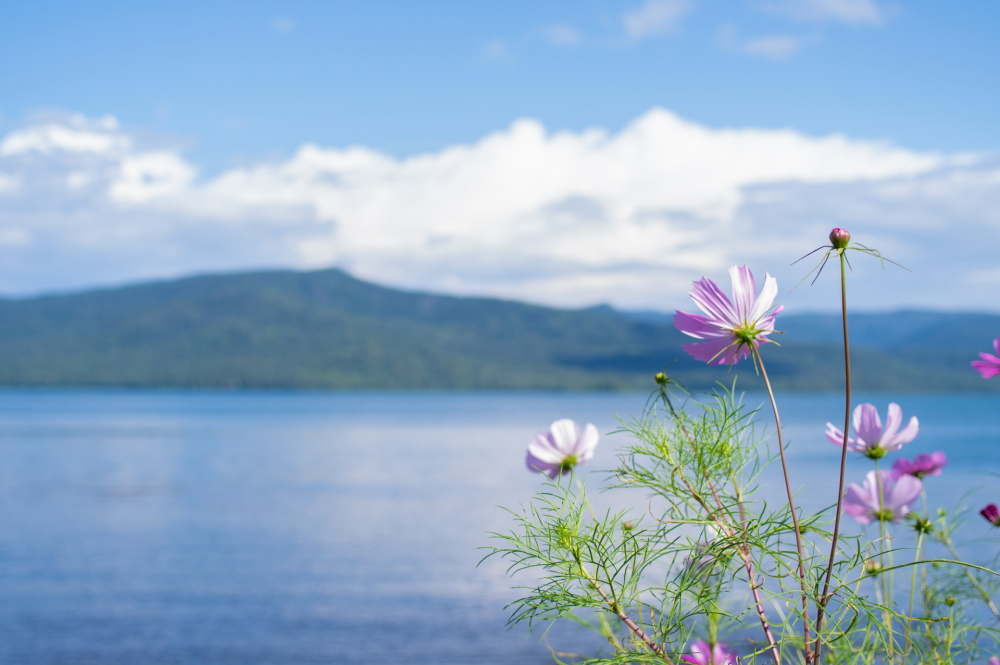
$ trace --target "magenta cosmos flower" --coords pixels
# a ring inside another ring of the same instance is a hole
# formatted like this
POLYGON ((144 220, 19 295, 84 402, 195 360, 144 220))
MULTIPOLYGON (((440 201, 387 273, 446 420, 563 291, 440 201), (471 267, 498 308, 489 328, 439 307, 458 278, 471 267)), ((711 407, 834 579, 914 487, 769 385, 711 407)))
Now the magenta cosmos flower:
POLYGON ((575 421, 568 419, 562 419, 554 422, 548 430, 540 431, 529 444, 526 457, 526 465, 530 470, 543 473, 554 479, 561 474, 567 473, 576 465, 585 463, 592 458, 599 439, 596 427, 592 424, 587 424, 582 431, 575 421))
POLYGON ((930 454, 919 454, 913 460, 899 459, 894 462, 892 468, 894 476, 898 478, 904 475, 910 475, 915 477, 921 479, 927 476, 933 476, 940 475, 942 470, 947 464, 947 459, 945 453, 938 451, 930 454))
POLYGON ((843 512, 853 517, 862 524, 868 524, 874 521, 889 521, 897 523, 910 512, 910 505, 920 496, 922 489, 922 482, 909 474, 896 479, 890 470, 883 470, 877 473, 873 469, 866 476, 862 487, 852 483, 845 492, 843 512), (879 487, 879 477, 881 477, 881 487, 879 487))
POLYGON ((997 355, 981 352, 980 355, 981 360, 971 362, 972 367, 979 371, 984 379, 988 379, 1000 373, 1000 336, 994 340, 993 344, 994 350, 997 355))
POLYGON ((689 648, 689 653, 681 657, 680 662, 692 665, 736 665, 737 661, 734 653, 728 650, 722 644, 717 644, 713 647, 705 641, 696 641, 689 648))
POLYGON ((759 347, 774 330, 775 315, 783 310, 782 305, 770 313, 777 291, 776 279, 765 273, 765 283, 758 296, 754 276, 747 266, 734 266, 729 269, 732 286, 733 300, 729 299, 713 281, 707 278, 696 281, 690 295, 704 314, 693 314, 676 310, 674 320, 675 327, 686 335, 706 341, 684 345, 684 350, 697 359, 713 365, 734 364, 751 353, 750 346, 759 347))
MULTIPOLYGON (((912 417, 904 429, 897 432, 902 421, 902 411, 898 404, 892 403, 888 407, 886 424, 884 430, 876 407, 868 402, 855 408, 852 419, 852 425, 856 437, 847 439, 847 448, 863 454, 872 459, 879 459, 889 452, 897 450, 904 444, 912 441, 918 435, 919 425, 917 417, 912 417)), ((842 445, 844 441, 844 433, 828 421, 826 435, 830 442, 836 445, 842 445)))
POLYGON ((979 512, 984 518, 995 526, 1000 526, 1000 508, 995 504, 990 503, 979 512))

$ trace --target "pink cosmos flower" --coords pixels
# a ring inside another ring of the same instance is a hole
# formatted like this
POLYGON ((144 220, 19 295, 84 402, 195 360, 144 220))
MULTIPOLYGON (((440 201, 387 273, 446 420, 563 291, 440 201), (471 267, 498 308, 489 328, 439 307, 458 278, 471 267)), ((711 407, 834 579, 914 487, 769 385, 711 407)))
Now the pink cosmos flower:
POLYGON ((585 463, 592 458, 599 439, 598 431, 593 424, 587 424, 582 431, 575 421, 568 419, 554 421, 548 430, 539 432, 529 444, 526 457, 526 465, 530 470, 546 474, 553 479, 570 471, 576 465, 585 463))
POLYGON ((1000 526, 1000 508, 995 504, 990 503, 979 512, 986 520, 996 526, 1000 526))
POLYGON ((712 280, 704 277, 694 283, 690 296, 705 314, 693 314, 676 310, 674 320, 675 327, 683 333, 706 341, 684 345, 684 349, 695 358, 713 365, 734 364, 751 354, 750 346, 759 347, 774 330, 775 316, 784 309, 782 305, 770 313, 777 291, 776 279, 765 273, 765 283, 758 296, 755 279, 747 266, 729 268, 733 297, 732 302, 712 280))
MULTIPOLYGON (((852 419, 852 424, 856 437, 847 439, 848 448, 861 453, 872 459, 879 459, 889 452, 897 450, 904 444, 912 441, 918 435, 919 427, 917 418, 913 416, 902 431, 897 432, 902 420, 902 411, 898 404, 892 403, 888 407, 886 424, 884 430, 876 407, 868 402, 855 408, 852 419)), ((830 442, 836 445, 843 445, 844 433, 828 421, 826 435, 830 442)))
POLYGON ((988 660, 988 661, 987 665, 1000 665, 1000 657, 994 656, 988 660))
POLYGON ((862 487, 852 483, 845 492, 843 512, 853 517, 862 524, 868 524, 874 521, 889 521, 897 523, 910 512, 910 505, 920 496, 922 489, 922 482, 913 476, 907 475, 895 478, 890 470, 883 470, 879 472, 881 479, 881 488, 875 470, 867 473, 862 487))
POLYGON ((727 649, 722 644, 717 644, 713 647, 708 643, 704 641, 696 641, 689 648, 690 653, 682 656, 680 662, 692 665, 736 665, 737 663, 735 654, 727 649))
POLYGON ((925 476, 940 475, 942 470, 947 464, 947 459, 945 453, 939 451, 929 454, 919 454, 913 460, 901 459, 896 460, 893 464, 893 473, 896 478, 906 475, 910 475, 920 479, 924 478, 925 476))
POLYGON ((993 344, 994 350, 997 355, 981 352, 980 355, 981 360, 971 362, 972 367, 979 371, 984 379, 988 379, 1000 373, 1000 336, 994 340, 993 344))

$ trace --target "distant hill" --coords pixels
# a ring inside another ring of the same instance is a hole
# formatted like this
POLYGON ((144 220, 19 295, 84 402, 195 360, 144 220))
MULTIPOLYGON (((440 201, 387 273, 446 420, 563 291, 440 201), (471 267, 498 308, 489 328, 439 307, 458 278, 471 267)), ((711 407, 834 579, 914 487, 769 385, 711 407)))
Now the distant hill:
MULTIPOLYGON (((340 270, 308 272, 277 271, 205 276, 20 300, 0 300, 0 386, 226 387, 239 388, 562 389, 649 389, 654 374, 664 368, 693 387, 731 381, 735 373, 722 368, 709 368, 687 357, 680 346, 690 340, 674 329, 668 316, 632 315, 604 307, 568 311, 488 298, 464 298, 389 289, 352 278, 340 270)), ((1000 315, 903 312, 891 314, 856 314, 851 319, 857 390, 929 391, 999 390, 1000 381, 984 382, 968 365, 1000 332, 1000 315)), ((836 390, 842 385, 839 325, 834 315, 781 316, 781 346, 765 349, 769 372, 778 386, 801 390, 836 390)), ((738 368, 744 388, 760 387, 750 363, 738 368)))

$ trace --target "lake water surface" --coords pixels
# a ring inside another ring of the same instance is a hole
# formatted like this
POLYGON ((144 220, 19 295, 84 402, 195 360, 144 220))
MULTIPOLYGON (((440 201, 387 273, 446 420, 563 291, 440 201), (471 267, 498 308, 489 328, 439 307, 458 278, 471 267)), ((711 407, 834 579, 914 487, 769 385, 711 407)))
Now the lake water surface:
MULTIPOLYGON (((491 559, 477 567, 489 531, 506 531, 511 520, 497 505, 517 506, 529 499, 540 478, 523 469, 524 447, 535 432, 561 416, 594 423, 605 434, 619 427, 616 417, 640 414, 645 394, 5 391, 0 393, 0 662, 15 664, 203 665, 412 663, 419 665, 527 665, 553 662, 545 642, 565 650, 587 650, 601 642, 568 629, 531 636, 523 626, 506 630, 504 605, 516 597, 502 561, 491 559)), ((928 491, 945 506, 971 491, 970 507, 999 500, 1000 402, 991 396, 907 396, 896 396, 906 415, 921 418, 921 433, 906 454, 945 449, 951 462, 943 477, 928 479, 928 491)), ((825 503, 821 491, 835 487, 838 450, 822 437, 825 421, 843 419, 836 395, 792 395, 781 400, 795 484, 808 486, 802 501, 825 503)), ((614 449, 628 441, 624 435, 604 436, 591 470, 611 468, 614 449)), ((859 482, 869 463, 856 456, 849 481, 859 482)), ((855 401, 873 401, 883 413, 891 396, 862 395, 855 401)), ((996 554, 996 541, 976 546, 986 559, 996 554)), ((775 475, 767 492, 781 490, 775 475)), ((968 526, 981 531, 974 512, 968 526)))

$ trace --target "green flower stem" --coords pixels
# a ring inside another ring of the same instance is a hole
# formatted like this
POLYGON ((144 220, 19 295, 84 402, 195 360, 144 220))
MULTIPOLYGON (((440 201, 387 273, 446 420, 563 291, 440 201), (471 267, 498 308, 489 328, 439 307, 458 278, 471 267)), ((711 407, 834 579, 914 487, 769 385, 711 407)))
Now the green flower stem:
MULTIPOLYGON (((755 608, 776 665, 781 665, 780 653, 764 608, 760 592, 763 581, 759 583, 755 581, 756 575, 748 544, 744 538, 742 543, 737 549, 746 569, 748 576, 747 581, 755 602, 755 608)), ((734 539, 733 529, 728 523, 716 516, 715 512, 681 473, 680 478, 689 492, 706 512, 708 518, 712 520, 728 538, 734 539)), ((740 516, 741 532, 745 533, 746 525, 745 507, 739 491, 738 484, 733 476, 734 489, 737 495, 737 503, 740 516)), ((690 444, 694 446, 693 438, 677 415, 672 403, 664 396, 665 402, 672 415, 680 424, 681 429, 690 444)), ((721 514, 725 512, 723 504, 713 481, 706 475, 706 481, 721 514)))
MULTIPOLYGON (((911 583, 909 605, 907 614, 906 635, 905 643, 910 645, 911 639, 914 607, 917 584, 918 571, 921 567, 917 565, 920 561, 920 556, 925 533, 921 530, 918 530, 912 575, 911 576, 911 583)), ((924 498, 926 505, 926 494, 924 498)))
POLYGON ((595 577, 590 574, 578 560, 577 562, 582 576, 587 579, 592 588, 598 593, 607 604, 609 609, 619 617, 632 632, 656 654, 660 656, 668 663, 672 663, 665 650, 653 641, 624 611, 620 604, 609 596, 601 586, 595 577))
MULTIPOLYGON (((1000 612, 997 607, 981 584, 971 572, 968 567, 963 566, 963 570, 970 582, 980 595, 990 610, 997 619, 1000 620, 1000 612)), ((942 535, 939 539, 949 550, 956 560, 960 560, 961 558, 949 537, 942 535)))
POLYGON ((851 390, 852 384, 847 309, 845 256, 842 249, 839 253, 840 265, 842 324, 844 355, 845 393, 845 406, 842 447, 839 474, 838 492, 829 558, 826 569, 823 591, 818 602, 815 627, 816 641, 813 653, 813 661, 819 664, 822 645, 821 632, 825 609, 832 596, 830 589, 832 574, 836 556, 842 514, 847 458, 847 440, 850 423, 852 395, 851 390))
POLYGON ((806 663, 812 663, 811 653, 807 650, 810 640, 808 586, 806 579, 802 537, 789 476, 779 412, 771 383, 768 376, 764 362, 757 346, 751 344, 750 348, 757 363, 769 397, 775 421, 778 448, 786 491, 788 504, 793 524, 798 560, 798 571, 802 592, 803 644, 805 648, 806 663))

